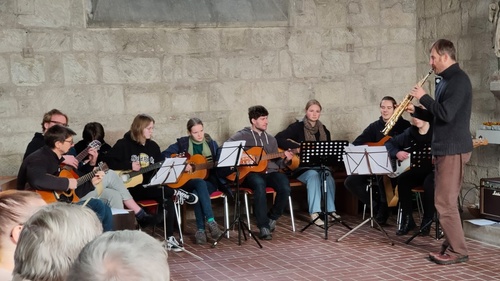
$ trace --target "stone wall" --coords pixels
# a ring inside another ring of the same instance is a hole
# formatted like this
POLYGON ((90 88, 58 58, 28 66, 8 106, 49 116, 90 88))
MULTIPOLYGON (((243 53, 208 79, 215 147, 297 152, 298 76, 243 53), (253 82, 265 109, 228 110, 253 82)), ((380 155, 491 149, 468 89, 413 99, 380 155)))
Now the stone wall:
MULTIPOLYGON (((459 1, 449 0, 426 0, 416 2, 417 26, 417 73, 422 73, 428 70, 428 51, 432 42, 439 38, 447 38, 455 43, 457 50, 457 60, 463 69, 468 73, 472 83, 473 91, 473 105, 471 123, 471 134, 475 136, 476 131, 484 121, 500 121, 499 117, 498 102, 490 90, 490 77, 498 68, 498 63, 493 48, 493 37, 496 26, 488 21, 488 5, 495 1, 485 0, 463 0, 459 1)), ((472 187, 479 185, 480 178, 489 177, 498 177, 500 172, 499 153, 498 145, 490 145, 477 148, 473 151, 471 160, 467 166, 465 177, 464 193, 472 187)), ((473 203, 477 201, 476 192, 473 190, 467 194, 466 203, 473 203)), ((428 83, 429 89, 432 83, 428 83)))
POLYGON ((172 28, 168 27, 142 28, 86 28, 85 0, 7 0, 0 3, 0 114, 0 155, 4 161, 0 165, 0 175, 16 175, 22 155, 34 132, 39 131, 43 113, 56 107, 68 114, 71 128, 80 133, 85 123, 99 120, 105 127, 108 141, 112 144, 126 132, 134 116, 139 113, 150 113, 156 120, 155 139, 163 150, 178 137, 186 134, 185 124, 190 117, 197 116, 204 120, 207 131, 220 143, 236 131, 249 124, 246 112, 250 105, 261 104, 270 110, 270 133, 274 134, 302 115, 306 101, 314 97, 324 105, 322 120, 331 131, 334 139, 353 140, 367 125, 378 117, 378 102, 384 95, 392 95, 400 101, 423 72, 416 70, 416 4, 414 0, 315 0, 292 0, 290 7, 289 27, 247 28, 172 28))

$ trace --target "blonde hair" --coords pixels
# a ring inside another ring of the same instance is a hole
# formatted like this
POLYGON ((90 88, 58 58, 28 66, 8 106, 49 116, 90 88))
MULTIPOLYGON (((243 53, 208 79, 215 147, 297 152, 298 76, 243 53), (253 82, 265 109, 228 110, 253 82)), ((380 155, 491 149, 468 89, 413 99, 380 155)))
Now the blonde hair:
POLYGON ((315 99, 312 99, 308 101, 305 107, 306 112, 312 105, 315 105, 319 106, 321 112, 322 108, 322 107, 320 103, 320 102, 315 99))
POLYGON ((150 115, 144 114, 138 114, 134 119, 131 125, 130 131, 132 140, 133 140, 139 143, 145 143, 146 140, 143 134, 143 130, 147 127, 148 127, 151 122, 155 123, 155 120, 150 115))
MULTIPOLYGON (((0 237, 4 237, 5 235, 9 235, 10 227, 13 225, 24 224, 27 219, 38 209, 36 208, 30 208, 33 199, 41 199, 40 195, 36 193, 31 191, 11 190, 8 190, 0 192, 0 237)), ((0 243, 0 249, 2 249, 2 245, 0 243)))

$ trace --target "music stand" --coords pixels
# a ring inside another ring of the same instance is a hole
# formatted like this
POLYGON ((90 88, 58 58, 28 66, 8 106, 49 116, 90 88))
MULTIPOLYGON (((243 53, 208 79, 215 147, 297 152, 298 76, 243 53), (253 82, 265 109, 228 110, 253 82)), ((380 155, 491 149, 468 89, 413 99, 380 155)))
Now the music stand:
MULTIPOLYGON (((187 158, 166 158, 162 165, 151 179, 149 184, 142 185, 146 188, 151 187, 161 187, 162 191, 162 196, 165 205, 166 197, 165 199, 164 185, 177 182, 180 176, 185 169, 186 163, 187 158)), ((179 233, 180 250, 189 254, 199 260, 203 261, 202 258, 189 251, 185 249, 184 244, 183 236, 181 227, 180 208, 177 204, 177 202, 174 202, 174 210, 175 210, 179 233)), ((164 247, 167 247, 168 239, 166 231, 167 227, 166 225, 167 221, 167 210, 166 206, 163 206, 164 226, 164 247)))
POLYGON ((225 142, 221 148, 221 151, 218 162, 217 167, 233 167, 236 175, 235 179, 236 189, 236 195, 235 199, 236 211, 234 220, 218 239, 212 244, 212 248, 214 248, 230 229, 237 223, 238 225, 238 245, 241 245, 241 235, 243 232, 244 239, 247 240, 244 230, 246 230, 252 238, 253 238, 260 248, 263 248, 260 243, 241 217, 241 210, 239 185, 239 166, 256 166, 260 160, 260 158, 253 157, 247 154, 248 158, 245 162, 242 163, 242 157, 246 150, 244 150, 246 141, 242 140, 240 141, 231 141, 225 142))
MULTIPOLYGON (((344 162, 346 165, 346 171, 348 175, 384 175, 392 173, 392 167, 387 150, 384 146, 349 146, 345 148, 344 162)), ((372 178, 370 178, 367 188, 370 195, 370 217, 341 237, 336 241, 338 242, 370 221, 372 229, 374 222, 385 236, 389 239, 392 246, 394 243, 387 233, 375 219, 373 215, 373 209, 372 178)))
MULTIPOLYGON (((323 211, 320 216, 309 222, 300 232, 304 231, 322 217, 323 217, 324 221, 325 240, 328 239, 328 228, 329 226, 327 202, 327 177, 331 172, 328 167, 343 161, 344 148, 349 144, 348 141, 302 141, 300 149, 300 167, 310 167, 308 168, 320 167, 319 172, 321 177, 323 201, 323 211)), ((351 228, 342 221, 338 221, 350 230, 351 228)), ((332 216, 334 223, 337 219, 332 216)))

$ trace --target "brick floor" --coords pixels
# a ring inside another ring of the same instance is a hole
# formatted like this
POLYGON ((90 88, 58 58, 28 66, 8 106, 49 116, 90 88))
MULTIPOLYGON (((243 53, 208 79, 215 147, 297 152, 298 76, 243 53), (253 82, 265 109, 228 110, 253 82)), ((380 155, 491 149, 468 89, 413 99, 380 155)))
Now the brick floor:
MULTIPOLYGON (((335 241, 349 230, 340 224, 334 224, 329 230, 328 241, 323 238, 324 230, 312 225, 304 232, 299 232, 306 224, 306 214, 299 214, 296 218, 297 232, 292 232, 289 214, 284 216, 279 220, 271 241, 260 241, 263 247, 259 248, 253 239, 242 240, 242 244, 238 246, 237 231, 230 231, 231 239, 223 238, 214 249, 209 245, 195 245, 193 240, 195 221, 189 219, 184 233, 186 249, 202 258, 203 262, 184 252, 177 253, 169 252, 169 262, 172 280, 444 280, 500 280, 500 273, 498 269, 500 257, 500 248, 468 239, 470 262, 445 266, 436 264, 428 260, 428 252, 439 250, 441 242, 430 237, 417 237, 408 245, 403 243, 409 236, 399 237, 395 235, 396 228, 394 218, 390 219, 389 226, 383 227, 396 244, 392 247, 389 240, 379 231, 366 224, 339 242, 335 241)), ((361 222, 361 217, 343 216, 345 222, 353 228, 361 222)), ((256 230, 254 223, 251 228, 256 230)))

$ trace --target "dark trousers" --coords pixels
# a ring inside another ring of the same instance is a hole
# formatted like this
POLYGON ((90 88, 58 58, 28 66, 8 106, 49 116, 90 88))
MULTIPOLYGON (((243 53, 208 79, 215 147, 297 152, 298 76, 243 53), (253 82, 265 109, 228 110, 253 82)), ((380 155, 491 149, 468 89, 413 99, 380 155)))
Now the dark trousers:
POLYGON ((273 172, 271 173, 249 173, 245 178, 243 182, 243 186, 252 189, 254 193, 254 211, 259 229, 263 227, 269 228, 269 219, 277 220, 282 215, 283 211, 287 204, 290 193, 290 188, 289 181, 286 175, 278 172, 273 172), (274 204, 268 212, 267 206, 266 187, 272 187, 277 192, 274 204))
MULTIPOLYGON (((402 173, 398 178, 398 189, 399 199, 402 211, 404 215, 411 214, 412 212, 412 189, 418 186, 423 186, 425 192, 425 186, 424 184, 426 180, 429 181, 434 175, 431 169, 424 169, 414 168, 409 170, 402 173)), ((434 207, 434 199, 429 202, 427 194, 424 194, 422 202, 426 207, 424 207, 424 215, 430 216, 432 218, 434 207), (429 207, 432 210, 426 214, 425 210, 429 211, 429 207)), ((433 180, 431 180, 432 188, 431 193, 434 197, 433 184, 433 180)), ((429 183, 427 183, 427 184, 429 188, 429 183)))

